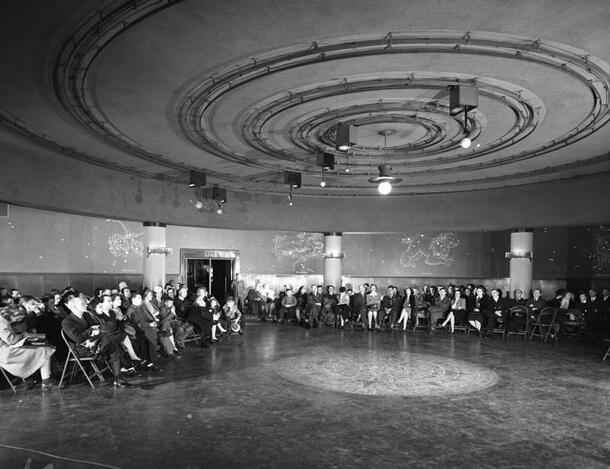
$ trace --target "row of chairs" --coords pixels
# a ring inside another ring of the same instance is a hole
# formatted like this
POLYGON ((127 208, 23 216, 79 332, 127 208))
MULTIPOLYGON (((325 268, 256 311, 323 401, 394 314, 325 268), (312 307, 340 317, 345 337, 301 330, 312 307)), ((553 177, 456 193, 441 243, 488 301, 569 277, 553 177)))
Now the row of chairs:
MULTIPOLYGON (((61 336, 68 349, 67 356, 62 371, 61 377, 58 386, 61 390, 63 383, 71 384, 77 375, 81 374, 88 385, 93 389, 95 389, 94 380, 101 382, 105 381, 104 373, 112 370, 110 364, 96 356, 90 356, 82 357, 77 353, 76 346, 65 334, 62 329, 61 336)), ((15 385, 15 380, 11 378, 4 369, 0 365, 0 371, 9 385, 14 394, 17 392, 15 385)), ((203 339, 201 334, 191 330, 191 332, 184 342, 199 342, 203 339)), ((25 384, 25 379, 21 381, 25 384)))

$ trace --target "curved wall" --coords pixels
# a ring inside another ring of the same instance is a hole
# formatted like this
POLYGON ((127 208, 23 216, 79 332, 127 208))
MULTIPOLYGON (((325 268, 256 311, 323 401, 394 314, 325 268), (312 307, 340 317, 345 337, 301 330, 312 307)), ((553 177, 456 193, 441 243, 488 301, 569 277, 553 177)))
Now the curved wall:
POLYGON ((152 179, 142 179, 58 155, 53 151, 19 139, 0 131, 1 145, 0 199, 20 205, 79 214, 142 221, 148 220, 177 225, 260 230, 368 232, 398 232, 412 230, 447 230, 470 231, 511 229, 517 227, 542 227, 610 223, 610 186, 607 173, 555 182, 511 188, 470 192, 406 197, 322 198, 300 198, 296 190, 294 207, 288 206, 286 197, 238 193, 229 193, 225 216, 198 212, 193 205, 193 190, 152 179))

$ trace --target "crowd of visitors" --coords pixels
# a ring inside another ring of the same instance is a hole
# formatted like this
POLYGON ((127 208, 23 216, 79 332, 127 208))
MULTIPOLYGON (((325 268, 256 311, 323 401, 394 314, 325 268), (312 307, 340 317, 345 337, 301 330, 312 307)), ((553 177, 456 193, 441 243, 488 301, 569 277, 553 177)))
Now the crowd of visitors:
POLYGON ((194 339, 203 347, 210 347, 225 334, 242 334, 244 312, 266 321, 294 324, 309 328, 328 326, 373 331, 443 330, 452 335, 459 326, 476 332, 484 339, 499 331, 516 331, 533 322, 543 309, 551 307, 555 316, 553 334, 569 334, 575 325, 591 337, 610 336, 610 291, 605 287, 600 295, 593 289, 586 292, 557 291, 553 299, 545 299, 540 290, 534 290, 528 299, 518 289, 510 296, 495 288, 488 291, 482 285, 409 287, 401 291, 391 284, 381 293, 375 284, 364 283, 355 290, 349 286, 335 290, 333 286, 312 285, 308 291, 303 285, 295 291, 287 285, 277 294, 265 284, 247 290, 237 278, 223 306, 202 287, 191 293, 186 286, 169 284, 133 292, 124 281, 113 289, 97 289, 91 298, 70 287, 51 291, 40 299, 21 294, 17 289, 0 288, 0 368, 17 377, 26 378, 40 375, 42 390, 55 387, 53 376, 60 374, 70 346, 80 357, 93 357, 106 360, 112 370, 112 384, 116 387, 129 386, 128 376, 138 369, 162 373, 162 362, 180 358, 187 341, 194 339))
POLYGON ((112 373, 112 384, 116 387, 130 386, 128 377, 138 369, 162 373, 161 361, 179 359, 189 339, 199 340, 201 347, 208 347, 220 340, 223 334, 242 334, 242 315, 233 297, 227 297, 225 304, 221 306, 216 298, 208 296, 206 288, 200 288, 190 296, 186 286, 169 284, 139 291, 132 291, 125 282, 120 282, 116 289, 97 288, 91 298, 71 287, 51 291, 41 299, 21 294, 17 289, 0 288, 0 367, 14 376, 25 379, 40 372, 42 390, 55 387, 52 374, 58 375, 71 347, 80 358, 93 357, 105 360, 109 363, 112 373))
POLYGON ((454 333, 456 325, 466 326, 477 331, 481 338, 490 337, 494 330, 521 330, 528 321, 533 322, 545 306, 555 307, 555 328, 552 334, 569 333, 569 327, 574 324, 591 336, 610 334, 610 291, 605 287, 600 296, 594 289, 576 294, 571 291, 559 290, 552 299, 546 300, 539 289, 533 290, 531 298, 526 298, 521 290, 516 290, 512 297, 496 288, 489 291, 482 285, 461 285, 409 287, 400 292, 397 287, 390 284, 382 294, 375 284, 363 283, 356 289, 342 286, 336 294, 334 286, 312 285, 308 292, 303 285, 295 291, 287 285, 277 294, 265 284, 249 290, 245 302, 246 311, 264 320, 271 320, 282 323, 293 323, 309 328, 327 325, 342 328, 348 326, 370 331, 391 330, 412 330, 423 326, 432 332, 438 329, 446 329, 448 333, 454 333))

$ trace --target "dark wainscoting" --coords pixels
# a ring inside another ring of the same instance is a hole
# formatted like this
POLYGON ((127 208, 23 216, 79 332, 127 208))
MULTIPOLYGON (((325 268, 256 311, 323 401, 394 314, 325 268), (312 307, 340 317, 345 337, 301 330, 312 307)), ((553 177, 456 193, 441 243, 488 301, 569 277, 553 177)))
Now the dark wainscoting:
POLYGON ((53 288, 61 290, 67 286, 71 286, 83 292, 87 295, 92 295, 96 287, 107 288, 113 288, 117 286, 120 281, 126 281, 132 289, 141 289, 143 281, 143 274, 110 274, 88 273, 0 273, 0 286, 8 288, 17 288, 22 295, 42 296, 53 288))

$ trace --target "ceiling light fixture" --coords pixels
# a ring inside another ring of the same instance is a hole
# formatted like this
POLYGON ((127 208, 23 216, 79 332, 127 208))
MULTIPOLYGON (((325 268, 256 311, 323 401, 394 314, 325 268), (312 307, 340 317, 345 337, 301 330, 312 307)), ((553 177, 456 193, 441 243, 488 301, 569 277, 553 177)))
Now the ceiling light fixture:
POLYGON ((388 195, 392 190, 392 184, 401 182, 402 178, 392 176, 391 173, 392 169, 388 164, 383 164, 378 167, 379 175, 368 180, 370 182, 378 184, 378 190, 381 195, 388 195))
POLYGON ((286 171, 284 173, 284 183, 289 185, 291 189, 295 188, 300 188, 302 183, 302 176, 300 172, 296 172, 286 171))
POLYGON ((472 110, 478 107, 478 87, 459 85, 450 87, 450 115, 456 116, 463 112, 464 116, 463 131, 465 136, 460 140, 460 146, 465 149, 470 148, 472 141, 468 136, 470 132, 467 115, 468 111, 472 110))
POLYGON ((391 176, 392 169, 387 162, 388 155, 387 154, 387 136, 392 134, 393 130, 383 130, 378 133, 384 137, 384 147, 386 151, 383 164, 378 166, 379 176, 367 179, 370 182, 378 184, 378 192, 382 195, 388 195, 392 190, 392 184, 401 182, 403 178, 391 176))
POLYGON ((207 180, 206 173, 193 170, 189 170, 189 182, 188 186, 191 188, 196 188, 206 186, 207 180))

